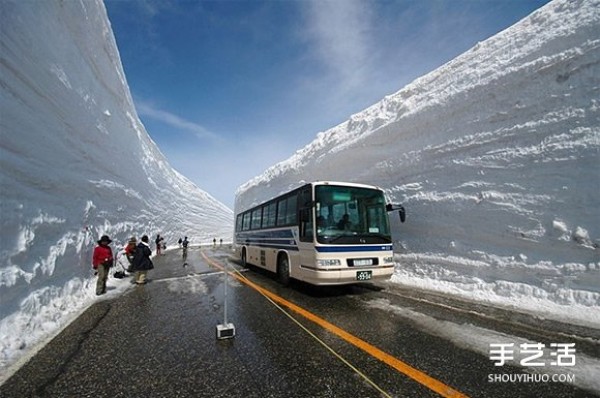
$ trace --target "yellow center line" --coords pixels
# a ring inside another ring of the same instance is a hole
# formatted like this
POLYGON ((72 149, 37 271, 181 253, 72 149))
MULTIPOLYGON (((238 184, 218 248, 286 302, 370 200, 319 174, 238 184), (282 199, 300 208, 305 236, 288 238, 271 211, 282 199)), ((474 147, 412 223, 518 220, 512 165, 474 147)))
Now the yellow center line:
POLYGON ((349 343, 360 349, 421 384, 444 397, 451 398, 467 398, 468 396, 436 379, 402 361, 372 345, 295 304, 260 286, 245 278, 227 270, 220 263, 208 257, 202 251, 202 255, 207 262, 215 267, 220 269, 269 298, 275 302, 293 311, 325 329, 349 343))

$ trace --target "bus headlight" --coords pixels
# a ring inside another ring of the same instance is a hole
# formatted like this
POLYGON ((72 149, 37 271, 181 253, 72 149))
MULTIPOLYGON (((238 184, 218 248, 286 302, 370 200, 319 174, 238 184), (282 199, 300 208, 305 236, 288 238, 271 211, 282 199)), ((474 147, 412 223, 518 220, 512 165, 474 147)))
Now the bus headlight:
POLYGON ((393 256, 388 256, 390 257, 384 257, 383 260, 384 263, 394 263, 394 261, 393 256))
POLYGON ((338 259, 321 259, 317 260, 317 266, 324 267, 339 266, 341 265, 341 261, 338 259))

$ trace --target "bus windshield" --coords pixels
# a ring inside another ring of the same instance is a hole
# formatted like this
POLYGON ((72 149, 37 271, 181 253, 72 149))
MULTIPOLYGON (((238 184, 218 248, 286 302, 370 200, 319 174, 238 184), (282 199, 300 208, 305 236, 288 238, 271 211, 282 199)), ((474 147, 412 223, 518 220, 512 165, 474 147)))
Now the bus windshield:
POLYGON ((373 189, 330 185, 317 185, 315 189, 315 205, 317 228, 316 238, 319 243, 336 244, 370 244, 391 243, 391 237, 387 212, 385 206, 385 199, 382 191, 373 189))

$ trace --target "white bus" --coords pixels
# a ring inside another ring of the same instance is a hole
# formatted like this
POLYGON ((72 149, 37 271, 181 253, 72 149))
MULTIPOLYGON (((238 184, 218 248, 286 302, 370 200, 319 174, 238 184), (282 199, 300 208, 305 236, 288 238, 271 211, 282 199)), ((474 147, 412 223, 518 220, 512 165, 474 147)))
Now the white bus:
POLYGON ((404 210, 401 206, 395 207, 386 203, 383 191, 377 187, 359 184, 335 182, 315 182, 307 184, 236 215, 234 250, 243 265, 251 264, 276 273, 280 282, 286 286, 291 278, 317 285, 330 285, 349 284, 387 278, 394 272, 394 266, 391 234, 387 211, 400 210, 400 218, 404 222, 404 210))

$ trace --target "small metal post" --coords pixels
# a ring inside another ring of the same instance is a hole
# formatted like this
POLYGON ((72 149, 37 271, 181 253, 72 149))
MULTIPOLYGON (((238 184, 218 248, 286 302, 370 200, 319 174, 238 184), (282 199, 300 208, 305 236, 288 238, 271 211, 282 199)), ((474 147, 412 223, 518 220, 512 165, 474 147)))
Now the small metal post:
POLYGON ((226 269, 225 274, 225 278, 224 297, 224 323, 226 326, 228 322, 227 319, 227 300, 228 280, 228 273, 226 269))
POLYGON ((235 328, 233 324, 228 322, 227 315, 227 305, 228 307, 227 301, 228 279, 228 275, 227 264, 224 271, 225 273, 224 284, 225 282, 224 291, 224 323, 217 325, 216 330, 217 339, 222 339, 233 338, 235 335, 235 328))

